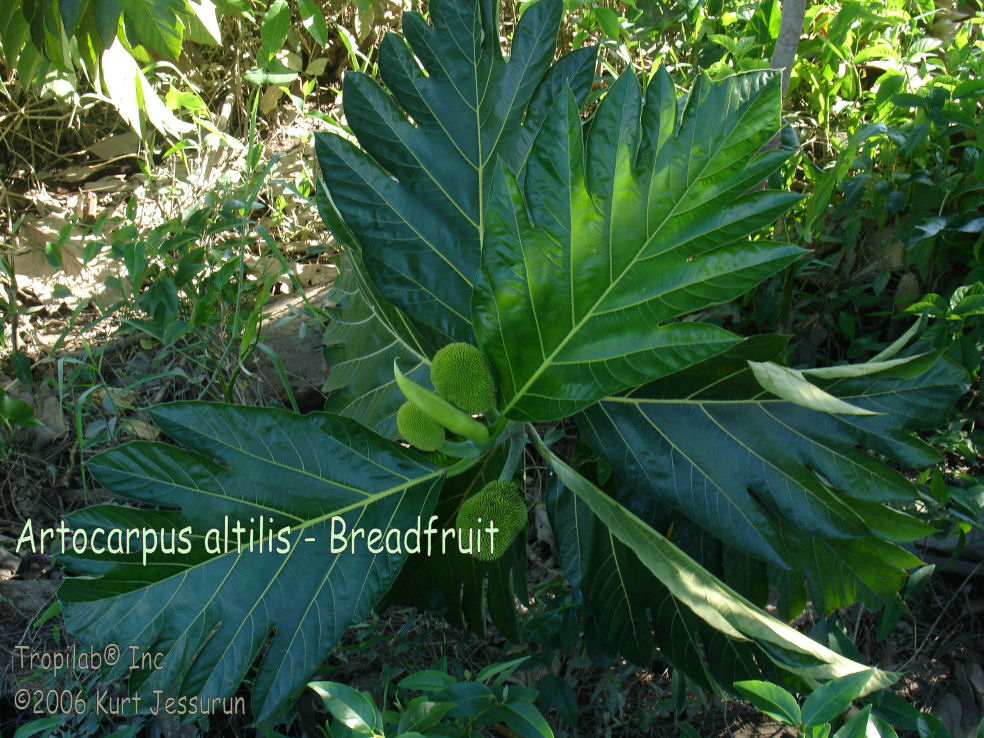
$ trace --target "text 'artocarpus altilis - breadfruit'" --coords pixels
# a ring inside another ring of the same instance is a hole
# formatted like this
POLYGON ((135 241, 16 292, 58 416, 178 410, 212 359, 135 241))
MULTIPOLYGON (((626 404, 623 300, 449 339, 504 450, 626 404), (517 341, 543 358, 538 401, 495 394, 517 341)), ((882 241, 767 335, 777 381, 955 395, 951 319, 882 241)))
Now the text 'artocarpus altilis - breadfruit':
POLYGON ((424 451, 434 451, 441 447, 445 439, 445 432, 444 428, 413 403, 408 401, 401 405, 397 413, 397 428, 402 437, 413 446, 424 451))
POLYGON ((492 538, 492 548, 473 546, 472 555, 481 560, 488 561, 499 559, 515 538, 517 534, 525 528, 527 517, 526 505, 516 485, 512 482, 494 481, 486 485, 476 494, 464 501, 457 515, 456 524, 463 539, 472 531, 476 539, 484 543, 481 533, 487 530, 491 522, 499 530, 492 538))
POLYGON ((440 349, 434 356, 431 368, 431 381, 436 391, 455 406, 471 414, 485 413, 493 407, 495 396, 494 383, 489 364, 482 352, 474 345, 462 342, 449 344, 440 349))

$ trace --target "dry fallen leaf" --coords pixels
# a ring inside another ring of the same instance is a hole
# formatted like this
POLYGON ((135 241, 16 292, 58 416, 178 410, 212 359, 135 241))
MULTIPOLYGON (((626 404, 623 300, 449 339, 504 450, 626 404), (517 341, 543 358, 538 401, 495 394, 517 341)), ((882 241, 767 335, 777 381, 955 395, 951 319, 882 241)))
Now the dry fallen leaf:
POLYGON ((41 425, 35 427, 35 437, 38 444, 43 447, 67 432, 67 426, 62 408, 58 398, 51 394, 46 385, 42 385, 42 393, 36 399, 35 414, 41 425))
POLYGON ((276 108, 280 98, 283 94, 279 85, 269 85, 266 89, 261 97, 259 104, 260 111, 264 116, 270 113, 276 108))
POLYGON ((113 134, 105 137, 87 147, 89 152, 99 159, 106 160, 113 160, 127 156, 134 156, 139 152, 140 140, 137 134, 131 131, 121 134, 113 134))
POLYGON ((142 440, 156 440, 159 435, 159 430, 145 422, 138 420, 129 420, 127 423, 128 430, 136 437, 142 440))
POLYGON ((21 563, 21 559, 0 545, 0 581, 11 579, 17 571, 21 563))
POLYGON ((303 265, 298 272, 298 280, 303 287, 312 287, 332 283, 338 274, 338 269, 335 265, 314 263, 303 265))
POLYGON ((95 403, 108 412, 118 414, 118 407, 123 406, 124 408, 134 406, 138 398, 136 392, 132 390, 123 390, 112 388, 98 387, 92 391, 91 397, 95 403))

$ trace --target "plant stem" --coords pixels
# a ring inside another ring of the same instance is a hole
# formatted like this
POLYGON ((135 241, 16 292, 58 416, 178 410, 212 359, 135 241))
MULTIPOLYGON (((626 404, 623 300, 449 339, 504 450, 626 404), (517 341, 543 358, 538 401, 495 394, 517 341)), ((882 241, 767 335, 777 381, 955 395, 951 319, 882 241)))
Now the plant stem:
POLYGON ((522 460, 526 445, 524 428, 520 425, 515 425, 510 431, 508 435, 508 440, 510 445, 507 458, 499 477, 499 481, 509 481, 514 478, 522 460))

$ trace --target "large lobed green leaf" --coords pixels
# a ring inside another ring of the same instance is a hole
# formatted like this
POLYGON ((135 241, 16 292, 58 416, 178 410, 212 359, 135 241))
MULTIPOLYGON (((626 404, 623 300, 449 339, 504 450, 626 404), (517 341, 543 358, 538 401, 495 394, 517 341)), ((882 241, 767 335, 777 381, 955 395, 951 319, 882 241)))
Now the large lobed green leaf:
POLYGON ((828 610, 861 599, 876 608, 902 586, 907 570, 919 561, 895 544, 925 536, 931 529, 887 503, 913 500, 918 494, 913 484, 872 452, 906 467, 920 467, 937 460, 935 453, 912 435, 912 429, 940 423, 945 409, 966 389, 966 376, 961 368, 944 357, 922 356, 862 376, 816 379, 829 394, 876 415, 828 414, 766 393, 756 381, 747 361, 773 359, 778 346, 770 337, 758 337, 695 367, 620 396, 609 397, 580 415, 577 422, 587 443, 612 465, 613 469, 654 505, 669 505, 732 547, 768 562, 776 571, 805 572, 814 602, 828 610))
POLYGON ((793 193, 749 190, 785 160, 783 152, 757 153, 779 128, 780 78, 766 71, 737 75, 716 84, 701 76, 678 115, 676 94, 665 70, 658 71, 643 95, 631 69, 610 88, 592 120, 585 147, 577 102, 569 95, 559 97, 535 139, 522 185, 504 163, 497 171, 487 215, 481 274, 475 288, 472 312, 476 337, 497 368, 505 416, 522 420, 553 420, 575 413, 606 396, 677 371, 735 345, 739 338, 718 326, 676 320, 682 316, 737 297, 800 256, 801 250, 792 245, 749 240, 748 235, 772 222, 799 198, 793 193))
MULTIPOLYGON (((864 666, 834 652, 765 612, 712 574, 672 542, 568 465, 537 439, 540 450, 567 494, 573 494, 607 530, 609 535, 623 544, 626 557, 633 557, 647 569, 675 599, 719 634, 735 641, 742 646, 754 646, 780 668, 808 681, 832 679, 866 670, 864 666)), ((897 679, 895 674, 871 669, 863 691, 868 693, 889 685, 897 679)), ((652 593, 648 607, 655 609, 667 603, 661 587, 652 593)), ((644 617, 641 602, 633 607, 637 617, 644 617)), ((608 572, 608 578, 621 576, 620 568, 608 572)), ((615 586, 615 605, 621 596, 615 586)))
POLYGON ((562 9, 561 0, 542 0, 527 9, 514 31, 509 60, 502 58, 495 0, 433 0, 428 8, 432 28, 418 13, 403 14, 403 37, 388 33, 380 47, 379 70, 389 94, 366 74, 346 72, 343 95, 345 116, 362 149, 338 135, 317 134, 316 149, 325 185, 335 208, 344 226, 361 250, 365 265, 382 294, 415 321, 431 327, 447 340, 472 341, 470 306, 473 282, 479 267, 485 212, 496 162, 503 159, 514 171, 521 172, 533 138, 555 95, 570 87, 583 102, 593 79, 595 49, 579 49, 551 66, 562 9))
POLYGON ((371 554, 364 545, 335 555, 329 552, 332 517, 341 516, 349 528, 414 528, 420 515, 426 527, 445 473, 418 455, 363 428, 350 419, 324 413, 301 416, 279 410, 204 403, 178 403, 154 408, 153 419, 168 435, 188 448, 159 443, 134 442, 95 456, 87 466, 100 483, 119 496, 157 507, 151 510, 108 505, 84 509, 69 518, 75 528, 192 528, 194 547, 188 556, 152 554, 144 567, 139 551, 129 556, 65 556, 69 571, 83 575, 66 580, 59 591, 67 627, 80 641, 102 645, 111 642, 164 654, 162 668, 130 679, 130 688, 145 696, 160 688, 174 695, 211 697, 233 694, 262 652, 253 680, 254 713, 262 721, 278 714, 303 687, 350 623, 361 619, 392 585, 406 556, 398 553, 371 554), (207 554, 201 537, 211 528, 223 529, 225 516, 255 532, 263 515, 266 531, 289 527, 290 550, 284 553, 233 548, 225 554, 207 554))
MULTIPOLYGON (((753 644, 730 638, 714 630, 668 590, 642 562, 637 554, 600 520, 579 496, 570 492, 559 480, 547 490, 547 510, 557 543, 557 554, 565 575, 585 613, 585 642, 589 653, 599 654, 599 660, 612 660, 619 653, 637 665, 648 665, 652 660, 655 645, 663 657, 697 683, 715 691, 738 680, 759 676, 768 663, 755 657, 759 654, 753 644)), ((769 597, 764 569, 734 550, 723 550, 719 542, 684 521, 664 515, 673 524, 675 544, 711 573, 717 573, 732 586, 754 591, 752 603, 761 607, 769 597), (743 581, 739 568, 748 569, 743 581)), ((639 506, 640 496, 615 477, 614 499, 631 511, 639 506)), ((639 510, 653 526, 653 510, 639 510)))

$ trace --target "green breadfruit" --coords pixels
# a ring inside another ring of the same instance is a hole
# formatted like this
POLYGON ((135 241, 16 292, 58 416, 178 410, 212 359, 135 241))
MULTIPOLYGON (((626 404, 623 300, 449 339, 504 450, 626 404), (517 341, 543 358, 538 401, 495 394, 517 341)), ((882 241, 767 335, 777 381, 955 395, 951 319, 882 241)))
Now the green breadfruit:
POLYGON ((469 343, 453 343, 443 347, 434 356, 431 368, 431 381, 438 394, 460 409, 471 414, 485 413, 493 407, 495 398, 494 382, 488 362, 480 349, 469 343))
POLYGON ((445 439, 445 429, 414 404, 406 401, 399 409, 397 413, 397 428, 402 437, 415 447, 425 451, 434 451, 441 447, 445 439))
POLYGON ((456 522, 462 542, 471 534, 471 553, 475 558, 485 561, 491 561, 500 558, 526 524, 527 512, 525 503, 515 484, 511 482, 494 481, 486 485, 476 494, 465 500, 458 512, 456 522), (491 521, 499 531, 491 537, 487 529, 491 521))

